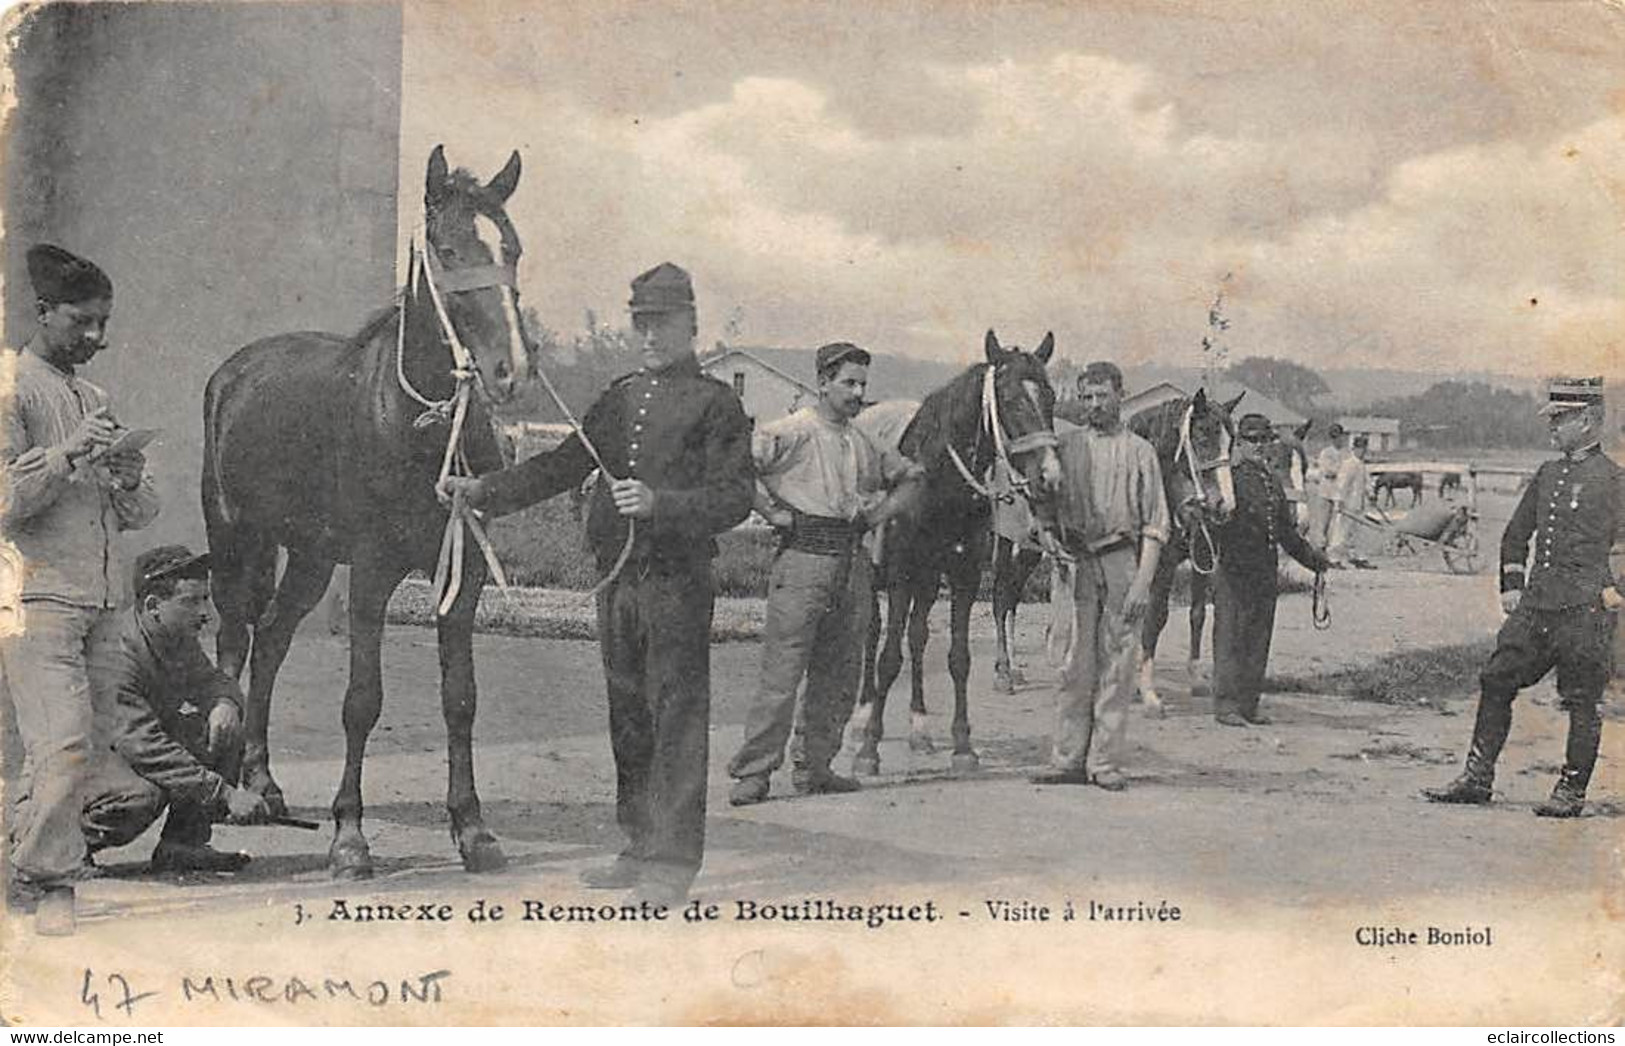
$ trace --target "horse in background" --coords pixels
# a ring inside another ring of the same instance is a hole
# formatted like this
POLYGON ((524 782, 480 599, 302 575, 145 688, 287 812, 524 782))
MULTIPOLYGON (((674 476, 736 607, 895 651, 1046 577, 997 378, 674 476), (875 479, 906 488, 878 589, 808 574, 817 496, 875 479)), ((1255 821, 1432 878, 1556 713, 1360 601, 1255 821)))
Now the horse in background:
POLYGON ((449 171, 441 146, 428 157, 423 243, 414 242, 408 283, 398 302, 377 314, 353 337, 307 332, 271 336, 238 350, 210 376, 205 395, 203 510, 213 562, 213 596, 219 612, 218 665, 234 679, 249 665, 243 785, 264 795, 274 814, 286 813, 286 803, 271 773, 267 738, 272 689, 298 624, 320 600, 337 563, 349 563, 349 682, 343 700, 345 768, 332 808, 336 832, 328 855, 335 877, 370 876, 373 864, 362 826, 362 768, 365 746, 382 708, 381 643, 386 604, 400 581, 414 568, 461 579, 438 621, 442 708, 446 724, 451 834, 467 871, 504 867, 503 850, 484 825, 473 774, 472 733, 476 704, 472 646, 474 616, 487 569, 476 540, 464 542, 434 490, 439 476, 454 461, 476 474, 503 464, 488 407, 510 400, 529 370, 533 347, 520 322, 514 271, 522 246, 504 208, 520 177, 519 153, 485 185, 463 169, 449 171), (279 549, 287 555, 278 578, 279 549))
POLYGON ((928 751, 934 748, 925 729, 924 662, 930 610, 946 577, 951 600, 948 666, 955 694, 952 765, 956 773, 976 770, 980 760, 971 744, 966 687, 970 668, 969 620, 990 548, 991 522, 988 480, 994 461, 1005 460, 1014 467, 1017 488, 1033 503, 1043 521, 1061 480, 1053 426, 1054 393, 1044 370, 1055 343, 1048 333, 1035 353, 1002 346, 991 329, 984 340, 985 360, 927 396, 901 436, 898 449, 926 472, 914 503, 887 526, 880 574, 886 591, 885 642, 865 676, 854 731, 861 743, 853 764, 856 774, 879 774, 878 742, 884 737, 884 700, 902 668, 902 644, 906 631, 911 667, 911 748, 928 751))
POLYGON ((1409 490, 1411 494, 1411 509, 1416 507, 1424 500, 1425 482, 1423 474, 1417 471, 1379 472, 1373 479, 1373 502, 1379 494, 1384 495, 1385 508, 1394 508, 1396 501, 1395 490, 1409 490))
POLYGON ((1141 664, 1138 688, 1148 714, 1163 715, 1163 705, 1154 685, 1154 662, 1157 642, 1167 622, 1176 567, 1188 558, 1191 562, 1192 673, 1194 678, 1209 589, 1208 577, 1217 565, 1217 545, 1209 527, 1225 520, 1236 502, 1230 468, 1230 450, 1234 437, 1232 414, 1244 393, 1227 402, 1214 403, 1201 388, 1192 398, 1163 401, 1128 418, 1129 429, 1152 443, 1161 469, 1171 524, 1170 540, 1161 552, 1141 630, 1141 664))

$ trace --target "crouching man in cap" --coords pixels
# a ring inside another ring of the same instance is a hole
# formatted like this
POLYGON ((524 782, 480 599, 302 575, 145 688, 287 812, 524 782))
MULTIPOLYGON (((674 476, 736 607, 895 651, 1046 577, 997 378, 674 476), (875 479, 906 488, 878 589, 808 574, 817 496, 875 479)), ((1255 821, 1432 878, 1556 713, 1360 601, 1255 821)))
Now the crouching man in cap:
POLYGON ((88 845, 93 849, 123 845, 135 839, 169 809, 151 863, 154 871, 235 872, 248 862, 247 854, 218 852, 209 846, 213 823, 221 814, 246 822, 267 814, 262 796, 235 786, 242 757, 242 696, 236 683, 206 659, 198 635, 210 618, 209 558, 176 545, 154 548, 137 557, 134 574, 135 607, 123 614, 117 645, 90 663, 90 683, 99 703, 112 708, 112 743, 127 771, 117 780, 97 780, 82 819, 88 845))
POLYGON ((770 774, 781 766, 793 723, 799 727, 791 782, 799 794, 857 792, 858 781, 833 773, 831 766, 856 700, 872 601, 872 568, 861 539, 868 529, 879 527, 902 507, 912 486, 903 482, 918 471, 894 450, 883 450, 852 422, 864 406, 870 354, 856 345, 832 342, 816 351, 819 402, 760 428, 752 442, 757 472, 757 508, 781 533, 781 545, 773 564, 767 608, 760 693, 746 720, 744 741, 728 767, 735 782, 729 797, 733 805, 755 804, 768 798, 770 774), (805 676, 806 687, 797 719, 797 693, 805 676))
POLYGON ((80 821, 97 764, 112 758, 106 743, 106 711, 93 705, 87 666, 100 648, 117 641, 115 613, 125 583, 115 534, 147 526, 158 515, 159 501, 146 477, 140 451, 107 452, 121 432, 105 392, 76 373, 106 347, 106 328, 112 309, 112 282, 98 266, 59 247, 41 243, 27 251, 28 272, 36 295, 37 329, 21 351, 0 351, 0 465, 6 482, 2 530, 22 559, 20 632, 0 639, 0 660, 29 770, 11 819, 12 867, 20 882, 40 892, 35 930, 46 935, 74 932, 74 880, 86 870, 88 858, 80 821))
POLYGON ((1251 412, 1238 420, 1233 472, 1237 508, 1218 530, 1221 549, 1214 578, 1214 711, 1218 723, 1239 728, 1271 721, 1259 709, 1262 686, 1266 675, 1278 595, 1278 549, 1284 549, 1310 571, 1321 574, 1332 566, 1327 556, 1310 545, 1296 528, 1292 507, 1266 456, 1277 436, 1267 416, 1251 412))
POLYGON ((1496 649, 1481 674, 1481 696, 1464 772, 1446 787, 1423 791, 1434 802, 1484 804, 1491 800, 1495 763, 1511 727, 1512 704, 1519 690, 1539 681, 1555 667, 1560 706, 1569 713, 1569 727, 1563 768, 1548 801, 1534 809, 1540 817, 1574 817, 1580 815, 1601 742, 1601 697, 1609 675, 1614 624, 1625 590, 1625 581, 1610 571, 1610 548, 1625 538, 1625 471, 1599 449, 1604 416, 1602 378, 1553 381, 1543 413, 1548 417, 1552 441, 1564 456, 1543 464, 1524 492, 1504 532, 1500 550, 1502 604, 1508 615, 1498 634, 1496 649))
POLYGON ((754 491, 749 422, 732 388, 703 374, 695 357, 696 313, 690 279, 685 271, 667 262, 633 280, 630 307, 633 326, 642 340, 643 369, 616 380, 589 409, 581 426, 598 459, 577 432, 555 449, 483 477, 446 480, 444 496, 462 495, 471 507, 504 514, 578 487, 601 461, 607 475, 595 488, 586 528, 602 574, 614 574, 598 595, 598 629, 608 690, 611 740, 617 773, 617 817, 630 842, 614 864, 582 876, 589 887, 638 888, 650 902, 680 903, 699 869, 703 855, 708 757, 710 629, 714 602, 711 560, 716 550, 714 536, 740 523, 750 512, 754 491), (630 532, 633 546, 617 571, 630 532))

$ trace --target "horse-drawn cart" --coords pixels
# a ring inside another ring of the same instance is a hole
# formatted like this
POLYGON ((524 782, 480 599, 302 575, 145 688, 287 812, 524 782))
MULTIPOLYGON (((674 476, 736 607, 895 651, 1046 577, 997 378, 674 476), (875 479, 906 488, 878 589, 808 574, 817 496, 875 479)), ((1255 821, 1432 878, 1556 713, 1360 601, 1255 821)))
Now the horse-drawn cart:
POLYGON ((1420 501, 1403 514, 1391 514, 1372 502, 1360 522, 1383 536, 1385 553, 1396 557, 1415 556, 1428 549, 1438 549, 1449 571, 1460 573, 1476 573, 1479 561, 1477 469, 1472 465, 1432 462, 1375 463, 1367 467, 1375 481, 1390 474, 1421 478, 1420 488, 1436 477, 1440 498, 1431 505, 1420 501))

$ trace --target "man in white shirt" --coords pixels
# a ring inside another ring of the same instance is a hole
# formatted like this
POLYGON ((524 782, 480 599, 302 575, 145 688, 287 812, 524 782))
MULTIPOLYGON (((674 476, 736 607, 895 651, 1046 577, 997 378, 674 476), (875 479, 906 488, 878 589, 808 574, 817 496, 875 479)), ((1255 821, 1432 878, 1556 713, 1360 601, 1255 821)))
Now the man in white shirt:
POLYGON ((1329 530, 1336 498, 1337 480, 1343 456, 1340 446, 1346 432, 1340 424, 1332 423, 1327 434, 1327 443, 1310 463, 1311 473, 1306 479, 1306 488, 1309 498, 1309 518, 1307 539, 1316 550, 1325 551, 1329 541, 1329 530))
POLYGON ((750 805, 768 798, 771 773, 781 766, 795 719, 797 691, 806 678, 793 784, 802 795, 857 791, 859 783, 830 770, 856 699, 871 603, 872 564, 861 543, 866 530, 881 525, 901 507, 915 471, 896 451, 879 447, 852 422, 864 405, 870 354, 856 345, 832 342, 817 351, 819 402, 758 429, 751 446, 758 473, 756 507, 781 533, 781 546, 773 566, 766 614, 761 691, 746 720, 744 742, 729 764, 732 805, 750 805))
POLYGON ((1349 565, 1368 568, 1371 563, 1359 556, 1355 547, 1358 530, 1367 508, 1369 485, 1369 474, 1365 464, 1368 442, 1366 436, 1356 436, 1348 453, 1343 456, 1338 470, 1326 551, 1334 566, 1345 567, 1349 565))

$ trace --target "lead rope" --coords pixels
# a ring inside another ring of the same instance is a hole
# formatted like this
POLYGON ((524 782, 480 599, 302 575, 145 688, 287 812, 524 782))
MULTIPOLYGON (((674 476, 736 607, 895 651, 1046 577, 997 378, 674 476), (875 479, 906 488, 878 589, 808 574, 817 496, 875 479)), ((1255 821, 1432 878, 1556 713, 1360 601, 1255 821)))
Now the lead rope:
MULTIPOLYGON (((406 311, 404 294, 399 316, 397 346, 397 378, 404 390, 427 409, 414 422, 414 427, 423 428, 450 412, 451 426, 436 483, 436 490, 449 475, 469 476, 472 472, 461 442, 471 387, 480 377, 446 310, 432 272, 415 237, 411 240, 408 288, 415 288, 419 266, 454 363, 451 374, 457 386, 450 400, 430 401, 411 386, 404 373, 404 346, 406 311)), ((443 617, 449 613, 461 591, 466 534, 473 534, 494 580, 506 594, 509 587, 505 571, 478 515, 460 494, 454 496, 443 535, 433 581, 437 616, 443 617)))
MULTIPOLYGON (((1210 576, 1217 571, 1219 555, 1204 512, 1198 511, 1196 515, 1197 521, 1197 531, 1201 536, 1208 550, 1208 566, 1204 568, 1198 561, 1194 539, 1190 542, 1189 557, 1193 571, 1203 576, 1210 576)), ((1185 459, 1198 499, 1203 487, 1196 464, 1194 449, 1190 436, 1190 421, 1193 408, 1187 406, 1181 417, 1178 456, 1185 459)))
POLYGON ((1328 630, 1331 626, 1332 615, 1326 591, 1326 578, 1324 572, 1316 571, 1312 586, 1312 623, 1314 628, 1319 631, 1328 630))

